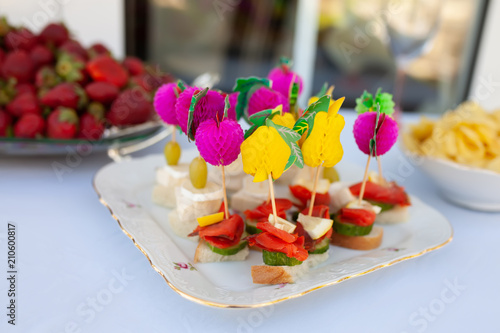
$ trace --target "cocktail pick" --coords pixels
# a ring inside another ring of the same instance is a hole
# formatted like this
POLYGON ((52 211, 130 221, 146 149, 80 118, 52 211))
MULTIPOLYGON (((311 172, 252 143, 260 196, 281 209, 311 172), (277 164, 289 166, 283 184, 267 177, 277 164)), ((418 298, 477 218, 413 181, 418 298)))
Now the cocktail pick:
POLYGON ((377 112, 368 112, 359 114, 354 124, 353 131, 354 137, 359 149, 363 152, 368 155, 368 157, 359 197, 360 201, 362 200, 368 176, 368 171, 371 158, 373 156, 377 158, 389 151, 397 140, 398 132, 398 127, 396 122, 391 117, 384 113, 381 113, 379 104, 376 104, 377 112))
POLYGON ((168 165, 176 165, 180 157, 180 147, 176 141, 176 129, 179 124, 177 119, 175 106, 180 93, 185 89, 185 84, 180 80, 176 83, 163 84, 157 91, 154 97, 154 103, 155 110, 162 120, 172 128, 172 140, 166 144, 164 150, 168 165))
POLYGON ((273 181, 279 178, 283 172, 294 164, 300 165, 303 162, 301 153, 297 143, 301 136, 291 129, 274 123, 270 117, 272 114, 273 110, 266 110, 261 115, 257 116, 253 119, 255 125, 260 124, 246 138, 241 146, 241 150, 244 172, 254 176, 254 182, 260 182, 265 180, 269 180, 269 190, 275 221, 277 216, 274 191, 273 181))
POLYGON ((309 105, 304 114, 295 124, 294 129, 301 135, 307 132, 306 138, 302 146, 302 152, 305 164, 316 169, 314 180, 312 195, 309 208, 309 215, 312 215, 315 201, 320 169, 322 165, 326 167, 331 167, 335 165, 342 159, 343 153, 343 149, 340 140, 340 134, 345 124, 344 118, 338 112, 344 100, 343 97, 337 100, 333 101, 329 95, 325 95, 309 105))
MULTIPOLYGON (((379 88, 374 96, 365 90, 361 96, 356 100, 356 110, 358 114, 362 114, 368 112, 376 112, 378 108, 381 113, 391 117, 394 112, 395 103, 393 102, 393 98, 391 94, 382 92, 381 88, 379 88)), ((381 159, 377 154, 376 158, 380 183, 385 184, 386 181, 383 175, 381 159)))
POLYGON ((196 145, 201 155, 205 161, 215 166, 221 166, 223 194, 224 194, 225 219, 229 218, 228 205, 224 167, 236 160, 240 152, 240 147, 243 141, 243 131, 237 121, 228 118, 227 113, 230 105, 228 96, 226 96, 225 103, 224 114, 221 122, 216 115, 216 119, 208 119, 201 123, 197 129, 195 140, 196 145))

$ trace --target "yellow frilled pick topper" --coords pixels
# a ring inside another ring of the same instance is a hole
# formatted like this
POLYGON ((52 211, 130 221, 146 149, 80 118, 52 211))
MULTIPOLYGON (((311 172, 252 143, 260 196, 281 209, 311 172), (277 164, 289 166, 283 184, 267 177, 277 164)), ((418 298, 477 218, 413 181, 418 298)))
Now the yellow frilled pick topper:
POLYGON ((241 146, 241 151, 243 163, 243 168, 244 172, 254 176, 254 182, 260 182, 268 179, 269 173, 275 179, 279 178, 284 171, 290 156, 291 150, 274 127, 262 126, 255 130, 253 134, 245 140, 241 146))
POLYGON ((342 115, 337 114, 345 98, 343 97, 335 101, 331 100, 329 104, 328 112, 318 112, 315 116, 313 122, 313 129, 309 129, 308 136, 302 146, 302 151, 305 164, 312 167, 316 167, 322 165, 326 167, 331 167, 337 164, 343 158, 343 149, 340 140, 340 134, 344 127, 345 121, 342 115))
POLYGON ((293 129, 301 135, 307 132, 305 140, 302 145, 302 152, 305 164, 311 167, 316 167, 316 174, 314 183, 314 187, 310 203, 309 214, 310 216, 313 210, 320 167, 320 166, 331 167, 337 164, 343 158, 343 149, 340 140, 340 134, 345 124, 344 118, 338 112, 345 98, 343 97, 337 100, 331 100, 330 95, 326 95, 313 101, 305 111, 302 117, 298 119, 293 129))
POLYGON ((282 113, 282 106, 280 105, 274 109, 269 109, 253 114, 249 119, 252 125, 245 133, 245 140, 241 146, 241 150, 244 172, 254 176, 254 182, 260 182, 266 180, 270 174, 275 181, 280 175, 294 164, 302 168, 303 162, 302 153, 297 143, 300 138, 299 134, 293 130, 295 120, 291 114, 287 113, 282 113))

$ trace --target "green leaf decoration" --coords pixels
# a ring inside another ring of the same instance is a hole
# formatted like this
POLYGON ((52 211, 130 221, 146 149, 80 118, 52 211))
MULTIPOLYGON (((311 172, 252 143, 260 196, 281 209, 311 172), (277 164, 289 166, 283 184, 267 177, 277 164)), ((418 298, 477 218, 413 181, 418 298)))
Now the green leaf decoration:
POLYGON ((312 111, 314 112, 309 112, 298 120, 295 124, 293 128, 293 130, 297 132, 298 134, 303 135, 307 130, 308 132, 306 138, 309 137, 309 136, 312 131, 312 130, 308 131, 308 130, 313 128, 314 124, 314 120, 316 115, 319 111, 312 111))
POLYGON ((289 146, 291 142, 297 142, 301 137, 301 135, 300 135, 292 129, 287 128, 287 127, 275 124, 271 119, 266 119, 266 125, 270 127, 274 127, 278 132, 283 139, 289 146))
POLYGON ((254 133, 259 126, 257 125, 252 125, 249 129, 245 131, 244 136, 244 140, 245 140, 254 133))
POLYGON ((307 136, 308 138, 314 125, 314 118, 318 112, 327 112, 329 108, 330 102, 331 97, 326 95, 325 95, 319 99, 314 103, 311 104, 304 112, 303 116, 298 119, 293 128, 294 131, 301 135, 308 131, 307 136))
POLYGON ((293 130, 297 132, 298 134, 302 135, 306 132, 308 128, 308 124, 306 120, 303 117, 298 119, 293 128, 293 130))
POLYGON ((386 115, 385 113, 381 113, 380 109, 380 105, 376 104, 377 108, 376 125, 374 128, 374 134, 372 139, 370 139, 369 147, 370 149, 370 155, 376 157, 377 157, 377 152, 376 148, 377 136, 379 130, 384 122, 386 115), (380 117, 382 117, 381 121, 380 117))
POLYGON ((286 67, 291 68, 293 65, 293 61, 290 59, 286 57, 282 56, 281 58, 280 56, 280 66, 288 66, 286 67))
POLYGON ((325 95, 327 91, 328 87, 328 83, 326 82, 325 82, 322 87, 321 90, 314 96, 319 97, 325 95))
POLYGON ((187 130, 188 140, 194 140, 194 138, 192 124, 193 121, 195 108, 200 99, 204 97, 207 93, 209 89, 208 87, 207 87, 193 96, 191 100, 188 116, 187 130))
POLYGON ((299 84, 295 82, 295 76, 294 79, 291 81, 293 82, 290 87, 289 101, 290 107, 291 109, 296 107, 295 106, 297 105, 297 101, 299 92, 299 84))
POLYGON ((305 111, 304 110, 304 115, 305 115, 310 112, 317 112, 321 111, 328 112, 330 102, 331 98, 330 96, 324 95, 315 102, 309 105, 305 111))
POLYGON ((265 124, 265 120, 271 115, 273 110, 272 109, 268 109, 256 113, 252 115, 249 117, 249 121, 253 124, 260 126, 264 125, 265 124))
POLYGON ((183 81, 179 79, 177 82, 177 87, 179 87, 182 93, 186 88, 186 85, 183 81))
POLYGON ((291 154, 296 156, 295 164, 300 168, 303 168, 304 166, 304 161, 303 157, 302 152, 298 144, 294 142, 292 142, 291 147, 290 146, 292 152, 291 154))
POLYGON ((239 78, 236 80, 236 84, 232 91, 239 92, 236 108, 236 115, 238 121, 244 114, 248 107, 248 102, 253 92, 257 89, 263 86, 270 87, 271 83, 268 79, 264 78, 252 77, 246 78, 239 78))
POLYGON ((227 118, 228 116, 228 110, 230 107, 229 99, 229 95, 226 95, 225 99, 224 114, 223 118, 227 118))
POLYGON ((296 163, 297 158, 298 157, 291 154, 288 160, 286 166, 285 164, 284 172, 286 171, 292 166, 296 163))
POLYGON ((289 168, 294 164, 297 164, 301 169, 304 165, 302 153, 297 143, 301 136, 293 130, 283 126, 275 124, 269 117, 266 121, 267 126, 275 128, 278 132, 282 138, 287 144, 291 150, 291 154, 287 163, 285 167, 285 171, 289 168))
POLYGON ((245 131, 244 136, 244 140, 245 140, 253 134, 259 126, 255 125, 252 126, 248 129, 245 131))

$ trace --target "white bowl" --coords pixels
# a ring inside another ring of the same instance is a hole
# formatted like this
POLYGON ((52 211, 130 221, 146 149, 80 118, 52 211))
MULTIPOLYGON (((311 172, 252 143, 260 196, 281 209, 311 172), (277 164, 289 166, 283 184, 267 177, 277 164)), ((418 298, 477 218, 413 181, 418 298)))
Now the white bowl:
POLYGON ((495 212, 500 211, 500 174, 492 171, 465 166, 454 162, 436 158, 418 155, 404 150, 405 154, 414 161, 418 161, 416 165, 434 181, 439 188, 443 196, 451 202, 463 207, 476 210, 495 212))

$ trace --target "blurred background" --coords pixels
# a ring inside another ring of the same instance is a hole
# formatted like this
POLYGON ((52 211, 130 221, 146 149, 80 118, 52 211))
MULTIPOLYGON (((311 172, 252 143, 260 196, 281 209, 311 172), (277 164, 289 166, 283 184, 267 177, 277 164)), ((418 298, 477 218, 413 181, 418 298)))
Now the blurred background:
POLYGON ((500 80, 500 69, 497 61, 500 51, 494 32, 500 29, 500 1, 495 0, 231 0, 23 0, 1 0, 0 15, 6 15, 13 23, 26 25, 36 33, 49 21, 63 20, 75 36, 87 45, 97 41, 107 44, 116 56, 135 55, 151 63, 159 63, 162 70, 189 82, 197 76, 207 71, 218 73, 222 76, 218 88, 231 91, 237 76, 266 76, 270 69, 277 64, 280 56, 287 56, 294 59, 294 67, 305 79, 305 92, 302 103, 326 82, 336 85, 334 96, 346 96, 346 106, 353 107, 358 96, 366 89, 374 93, 378 87, 394 93, 403 110, 441 113, 469 98, 478 99, 486 107, 498 107, 500 103, 498 96, 484 93, 500 80))

